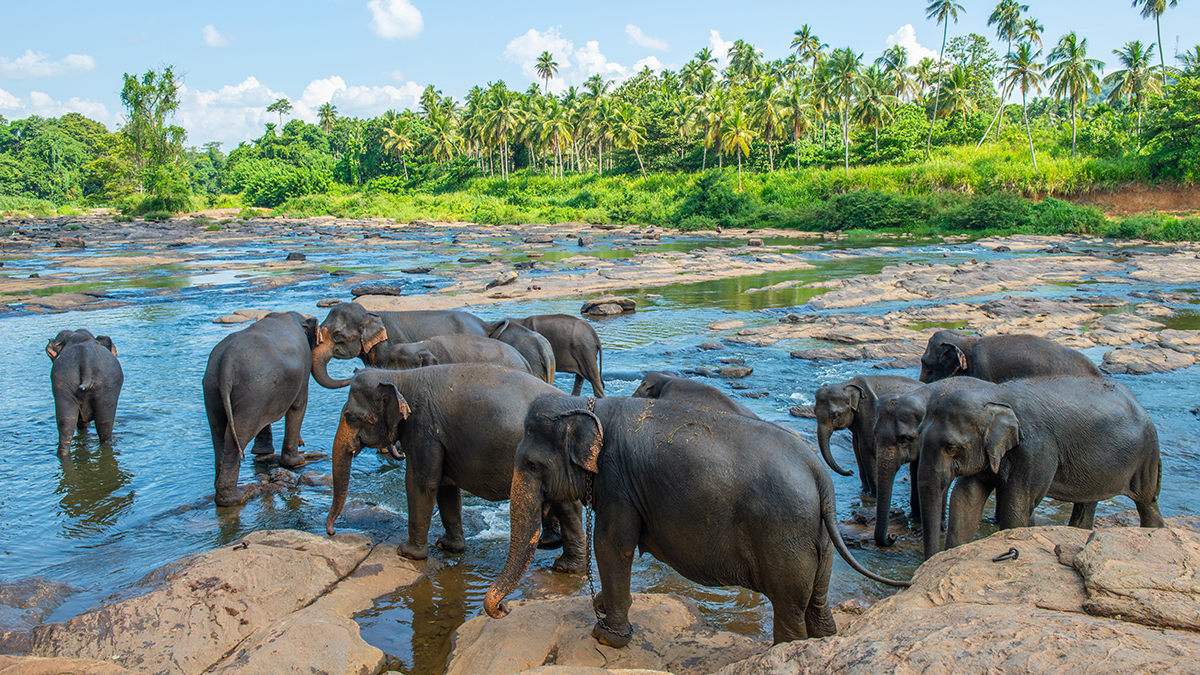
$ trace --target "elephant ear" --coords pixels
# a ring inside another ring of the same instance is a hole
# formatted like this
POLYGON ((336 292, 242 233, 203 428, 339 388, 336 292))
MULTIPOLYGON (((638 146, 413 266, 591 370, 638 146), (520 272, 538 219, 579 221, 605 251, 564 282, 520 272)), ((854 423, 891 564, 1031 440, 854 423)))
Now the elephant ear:
POLYGON ((385 381, 378 384, 378 388, 382 404, 381 411, 389 423, 389 427, 393 427, 410 416, 411 410, 406 400, 393 382, 385 381))
POLYGON ((378 314, 368 313, 368 319, 361 332, 361 337, 362 351, 364 355, 369 355, 370 351, 378 344, 389 339, 381 318, 378 314))
POLYGON ((114 357, 118 356, 118 353, 110 337, 105 335, 100 335, 95 338, 96 342, 110 351, 114 357))
POLYGON ((435 355, 427 349, 420 349, 418 352, 418 357, 421 367, 439 365, 439 361, 435 355))
POLYGON ((316 318, 311 316, 303 319, 302 326, 311 349, 314 349, 323 342, 323 331, 320 327, 316 318))
POLYGON ((852 411, 857 411, 861 399, 864 394, 863 389, 856 385, 849 385, 845 387, 844 391, 848 398, 850 407, 852 411))
POLYGON ((940 358, 941 362, 947 366, 952 374, 960 371, 964 371, 968 370, 967 359, 964 352, 956 345, 952 343, 943 343, 941 347, 941 353, 940 358))
POLYGON ((566 450, 572 462, 587 471, 594 474, 598 473, 598 460, 603 444, 603 428, 601 422, 594 413, 581 409, 574 409, 558 415, 555 426, 557 435, 566 446, 566 450))
POLYGON ((992 473, 998 473, 1002 458, 1007 452, 1020 443, 1020 428, 1019 421, 1010 406, 998 403, 988 403, 987 408, 993 415, 985 435, 985 448, 992 473))

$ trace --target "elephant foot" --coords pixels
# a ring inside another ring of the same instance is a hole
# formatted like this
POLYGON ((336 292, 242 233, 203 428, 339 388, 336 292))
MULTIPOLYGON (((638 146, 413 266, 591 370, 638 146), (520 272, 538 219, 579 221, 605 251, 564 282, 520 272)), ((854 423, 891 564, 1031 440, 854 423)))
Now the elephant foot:
POLYGON ((274 449, 272 445, 255 443, 251 449, 251 454, 258 456, 268 456, 274 454, 274 449))
POLYGON ((294 468, 304 466, 307 462, 305 456, 294 449, 292 452, 284 452, 280 457, 278 462, 281 467, 290 468, 294 468))
POLYGON ((59 446, 57 450, 57 456, 61 459, 65 460, 70 458, 70 449, 69 445, 65 446, 59 446))
POLYGON ((244 504, 250 496, 257 492, 257 490, 251 490, 251 485, 244 488, 235 488, 225 491, 218 491, 214 499, 216 506, 221 507, 227 507, 240 506, 244 504))
POLYGON ((397 553, 399 556, 414 560, 425 560, 428 556, 428 547, 410 542, 405 542, 397 547, 397 553))
POLYGON ((587 570, 587 561, 584 557, 576 555, 569 555, 564 553, 556 558, 551 568, 557 572, 572 574, 584 574, 587 570))
POLYGON ((550 530, 547 528, 543 528, 542 533, 537 544, 537 548, 542 550, 557 549, 563 547, 561 532, 557 530, 550 530))
POLYGON ((626 623, 623 632, 615 632, 605 623, 598 621, 594 626, 592 633, 593 637, 602 644, 616 648, 621 648, 626 646, 631 641, 632 631, 632 626, 626 623))
POLYGON ((435 542, 439 549, 451 554, 461 554, 465 549, 465 539, 460 535, 456 536, 452 536, 448 534, 444 534, 435 542))

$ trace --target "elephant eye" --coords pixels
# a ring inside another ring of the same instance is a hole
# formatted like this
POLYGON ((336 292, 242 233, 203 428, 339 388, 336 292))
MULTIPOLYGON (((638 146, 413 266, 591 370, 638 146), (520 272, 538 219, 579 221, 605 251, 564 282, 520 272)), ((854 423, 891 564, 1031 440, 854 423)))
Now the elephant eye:
POLYGON ((355 423, 358 419, 358 415, 351 411, 344 411, 343 415, 343 419, 348 423, 355 423))

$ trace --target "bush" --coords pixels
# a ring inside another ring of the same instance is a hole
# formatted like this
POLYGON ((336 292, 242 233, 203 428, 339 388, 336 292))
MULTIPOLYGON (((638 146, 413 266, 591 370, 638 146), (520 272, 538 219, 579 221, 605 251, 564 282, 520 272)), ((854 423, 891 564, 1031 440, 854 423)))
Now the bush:
POLYGON ((689 215, 677 223, 676 227, 683 231, 692 231, 715 230, 718 224, 712 219, 706 216, 700 215, 689 215))
MULTIPOLYGON (((162 195, 148 195, 131 207, 130 212, 134 215, 143 215, 167 213, 167 217, 175 213, 179 213, 190 210, 191 204, 189 196, 185 193, 173 193, 162 195)), ((152 219, 147 216, 147 220, 152 219)))
POLYGON ((165 211, 150 211, 143 216, 146 221, 151 221, 158 222, 170 219, 173 214, 171 212, 163 210, 165 211))
POLYGON ((931 222, 935 227, 945 230, 971 230, 1028 228, 1034 224, 1034 208, 1032 203, 1021 197, 1008 193, 1001 193, 993 195, 982 196, 967 200, 962 204, 945 209, 932 218, 931 222))
POLYGON ((1107 221, 1102 210, 1093 206, 1079 206, 1053 198, 1048 198, 1033 207, 1034 216, 1038 232, 1046 234, 1092 234, 1103 231, 1107 225, 1107 221))
POLYGON ((685 189, 683 201, 674 212, 672 219, 675 223, 681 223, 691 216, 703 216, 720 226, 727 227, 735 225, 738 217, 746 207, 747 201, 746 195, 735 192, 727 175, 722 170, 714 169, 701 174, 690 187, 685 189))

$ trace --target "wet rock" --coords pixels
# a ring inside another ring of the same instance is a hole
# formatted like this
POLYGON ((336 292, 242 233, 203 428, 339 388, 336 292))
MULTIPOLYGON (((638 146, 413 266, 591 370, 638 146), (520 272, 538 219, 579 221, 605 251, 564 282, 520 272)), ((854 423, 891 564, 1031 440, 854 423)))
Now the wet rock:
POLYGON ((419 266, 415 267, 411 267, 401 269, 401 272, 408 274, 412 274, 416 275, 427 274, 431 272, 434 268, 427 266, 419 266))
POLYGON ((621 225, 609 224, 592 224, 590 227, 594 229, 597 229, 605 231, 612 231, 620 229, 621 225))
POLYGON ((316 306, 320 308, 327 308, 335 306, 342 303, 342 300, 337 298, 328 298, 317 301, 316 306))
POLYGON ((706 327, 710 330, 729 330, 743 327, 747 324, 743 321, 732 319, 713 321, 706 327))
POLYGON ((590 247, 594 245, 594 237, 585 235, 581 235, 583 236, 579 236, 577 242, 579 247, 590 247))
POLYGON ((490 264, 493 260, 486 258, 477 258, 463 257, 458 259, 458 263, 473 264, 479 264, 477 263, 490 264))
POLYGON ((374 284, 352 287, 351 294, 356 297, 367 295, 404 296, 405 286, 386 284, 374 284))
POLYGON ((753 399, 761 399, 771 395, 770 391, 759 391, 757 392, 745 392, 741 394, 741 396, 753 399))
POLYGON ((225 315, 218 317, 213 320, 213 323, 218 324, 235 324, 253 321, 255 320, 251 317, 237 314, 233 314, 229 315, 225 315))
POLYGON ((328 474, 323 474, 319 472, 310 470, 300 474, 299 480, 300 484, 308 486, 321 486, 328 487, 332 485, 332 476, 328 474))
POLYGON ((511 284, 516 281, 519 275, 516 271, 508 270, 500 274, 487 284, 485 288, 488 289, 511 284))
POLYGON ((1007 246, 1002 245, 994 248, 993 251, 999 253, 1005 253, 1010 252, 1013 250, 1007 246))
POLYGON ((60 248, 71 248, 82 249, 86 248, 84 240, 79 237, 61 237, 56 239, 55 247, 60 248))
POLYGON ((522 239, 523 242, 529 244, 546 244, 553 243, 554 239, 552 235, 534 235, 532 236, 527 236, 522 239))
POLYGON ((0 583, 0 631, 22 631, 27 630, 41 623, 71 595, 77 592, 76 588, 67 583, 40 576, 33 576, 0 583))
POLYGON ((752 238, 748 240, 747 245, 751 247, 761 247, 765 245, 763 239, 757 238, 752 238))
POLYGON ((715 341, 708 341, 697 345, 698 349, 708 351, 715 350, 724 349, 724 345, 722 343, 715 341))
POLYGON ((268 481, 272 483, 294 486, 299 482, 299 476, 294 472, 286 468, 278 467, 270 471, 267 475, 268 481))
POLYGON ((585 315, 601 316, 621 314, 627 312, 636 311, 636 301, 631 298, 607 294, 596 298, 586 300, 581 307, 581 313, 585 315))
POLYGON ((789 414, 794 417, 809 419, 816 419, 815 410, 814 406, 793 406, 789 408, 789 414))
POLYGON ((330 272, 330 276, 343 277, 353 276, 356 274, 352 271, 348 270, 344 270, 338 269, 330 272))
POLYGON ((1200 659, 1200 642, 1193 631, 1172 628, 1200 615, 1195 582, 1186 566, 1197 554, 1200 535, 1178 530, 1118 529, 1094 532, 1061 526, 1011 529, 934 556, 917 570, 913 587, 872 606, 858 618, 839 627, 838 637, 779 644, 761 655, 722 669, 718 675, 768 675, 803 672, 855 675, 916 673, 943 675, 958 673, 1192 673, 1200 659), (994 564, 992 558, 1014 547, 1021 553, 1017 560, 994 564), (1105 594, 1116 590, 1118 606, 1105 594))
MULTIPOLYGON (((1106 516, 1096 516, 1095 521, 1095 530, 1108 529, 1118 527, 1131 528, 1140 527, 1140 516, 1134 508, 1106 516)), ((1200 534, 1200 516, 1191 515, 1164 517, 1165 525, 1170 528, 1186 530, 1200 534)))
POLYGON ((1153 343, 1139 349, 1121 347, 1105 353, 1099 369, 1110 374, 1129 374, 1138 375, 1167 372, 1193 365, 1197 362, 1196 355, 1181 351, 1168 343, 1153 343))
POLYGON ((365 642, 360 636, 359 626, 351 619, 327 608, 311 607, 292 613, 239 645, 235 655, 222 661, 217 667, 217 672, 240 675, 270 675, 276 673, 326 673, 330 675, 357 675, 379 672, 387 659, 383 652, 365 642))
POLYGON ((753 373, 753 368, 744 366, 724 366, 714 371, 716 377, 735 379, 739 379, 744 378, 753 373))
POLYGON ((286 261, 305 261, 307 258, 305 254, 297 252, 289 252, 286 258, 286 261))
POLYGON ((1126 306, 1131 303, 1126 299, 1111 295, 1073 295, 1066 298, 1067 301, 1078 303, 1093 309, 1113 309, 1126 306))
POLYGON ((512 613, 499 621, 484 616, 472 618, 456 630, 446 672, 450 675, 485 673, 492 675, 508 675, 541 666, 567 666, 612 669, 646 669, 667 671, 676 675, 702 675, 761 651, 767 645, 747 637, 707 627, 694 602, 673 595, 634 594, 629 616, 635 630, 633 642, 618 650, 600 644, 590 635, 595 619, 588 596, 539 601, 519 600, 508 603, 512 613))
POLYGON ((731 365, 745 365, 745 359, 738 357, 725 357, 720 359, 720 363, 731 365))

